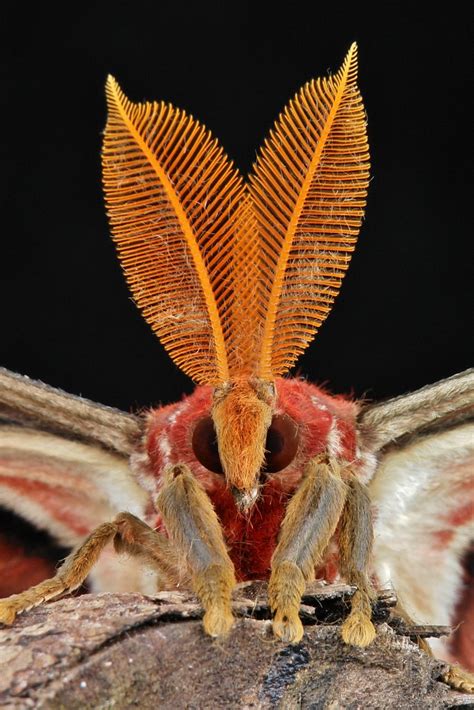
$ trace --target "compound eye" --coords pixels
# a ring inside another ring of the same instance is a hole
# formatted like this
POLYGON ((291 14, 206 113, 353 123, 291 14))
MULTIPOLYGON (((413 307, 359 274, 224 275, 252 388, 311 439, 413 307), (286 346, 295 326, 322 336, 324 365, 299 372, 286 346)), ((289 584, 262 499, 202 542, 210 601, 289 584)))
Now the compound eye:
POLYGON ((298 449, 299 441, 299 433, 297 424, 287 415, 274 415, 267 433, 266 444, 266 472, 273 473, 280 471, 289 465, 295 457, 298 449))
POLYGON ((194 429, 192 439, 192 447, 194 454, 199 462, 207 469, 212 472, 222 474, 223 470, 218 451, 216 432, 215 431, 213 421, 211 417, 205 417, 198 422, 194 429))

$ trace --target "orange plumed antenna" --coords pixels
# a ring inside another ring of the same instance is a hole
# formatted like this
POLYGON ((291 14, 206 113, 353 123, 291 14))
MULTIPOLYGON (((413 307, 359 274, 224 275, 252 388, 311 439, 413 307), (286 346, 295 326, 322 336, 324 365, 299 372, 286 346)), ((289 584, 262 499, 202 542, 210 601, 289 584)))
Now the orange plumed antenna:
POLYGON ((261 310, 265 315, 259 356, 258 373, 264 380, 271 380, 288 371, 310 342, 329 313, 349 264, 363 216, 369 179, 369 156, 364 109, 357 85, 357 46, 353 43, 338 74, 327 79, 320 79, 307 83, 284 110, 260 153, 250 180, 250 188, 260 236, 261 272, 260 290, 261 310))
POLYGON ((210 133, 190 116, 166 103, 134 104, 127 99, 112 76, 107 81, 108 118, 103 149, 103 180, 112 232, 125 274, 136 302, 177 365, 199 383, 221 384, 254 379, 271 382, 289 370, 310 342, 330 310, 350 260, 362 220, 369 178, 369 158, 364 109, 356 83, 357 49, 354 43, 336 75, 307 83, 280 116, 261 151, 247 186, 210 133))
POLYGON ((253 254, 256 244, 255 225, 249 213, 249 201, 241 178, 208 131, 190 116, 168 104, 162 103, 134 104, 127 99, 113 78, 109 76, 107 83, 108 118, 103 147, 103 181, 109 218, 123 269, 135 300, 149 323, 177 365, 197 382, 217 385, 229 380, 242 366, 245 336, 235 325, 234 304, 239 303, 252 316, 252 296, 244 292, 243 271, 255 291, 257 259, 248 260, 247 255, 253 254), (250 239, 253 249, 246 245, 250 239))

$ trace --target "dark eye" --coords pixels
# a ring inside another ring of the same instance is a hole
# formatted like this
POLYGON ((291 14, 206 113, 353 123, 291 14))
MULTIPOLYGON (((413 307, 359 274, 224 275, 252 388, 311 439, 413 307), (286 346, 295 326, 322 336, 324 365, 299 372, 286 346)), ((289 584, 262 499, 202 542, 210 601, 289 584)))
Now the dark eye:
POLYGON ((267 433, 266 446, 266 472, 273 473, 280 471, 286 467, 292 462, 296 455, 299 443, 299 434, 297 425, 289 416, 284 414, 274 416, 267 433))
POLYGON ((218 451, 217 440, 212 417, 206 417, 198 422, 194 429, 192 440, 192 446, 194 454, 199 462, 210 471, 222 474, 223 470, 218 451))

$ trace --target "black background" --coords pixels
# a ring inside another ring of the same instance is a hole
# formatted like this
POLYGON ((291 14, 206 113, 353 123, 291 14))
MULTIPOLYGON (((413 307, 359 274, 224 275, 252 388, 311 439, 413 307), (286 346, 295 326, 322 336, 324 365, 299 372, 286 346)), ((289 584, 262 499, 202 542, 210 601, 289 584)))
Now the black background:
POLYGON ((46 3, 32 9, 4 10, 1 71, 2 161, 0 193, 2 201, 0 364, 59 387, 125 409, 175 400, 193 384, 177 370, 129 298, 110 240, 101 196, 99 151, 105 116, 103 85, 108 72, 114 73, 131 100, 166 99, 194 114, 212 130, 241 169, 248 172, 261 141, 284 104, 306 80, 338 68, 352 40, 359 42, 360 83, 368 115, 373 168, 367 216, 352 265, 332 314, 298 366, 313 381, 326 382, 332 390, 378 398, 398 394, 460 371, 470 365, 469 335, 471 305, 469 301, 471 195, 468 145, 472 115, 467 107, 471 35, 458 6, 439 15, 430 4, 379 2, 351 7, 340 3, 253 3, 245 3, 125 2, 67 5, 55 11, 46 3))

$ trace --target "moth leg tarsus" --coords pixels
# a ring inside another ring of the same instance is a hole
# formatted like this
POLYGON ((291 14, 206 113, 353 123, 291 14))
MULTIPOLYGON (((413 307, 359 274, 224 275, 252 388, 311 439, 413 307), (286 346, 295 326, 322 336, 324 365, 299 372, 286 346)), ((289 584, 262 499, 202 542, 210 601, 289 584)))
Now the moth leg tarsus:
POLYGON ((346 486, 340 475, 340 468, 336 462, 325 457, 320 457, 309 462, 299 488, 289 502, 281 528, 279 542, 272 559, 272 570, 269 585, 269 602, 274 613, 273 628, 275 635, 287 643, 299 641, 303 634, 303 627, 299 615, 301 599, 306 583, 313 577, 315 568, 321 561, 324 553, 335 531, 346 498, 346 486))
MULTIPOLYGON (((448 685, 453 689, 462 692, 474 694, 474 674, 457 664, 449 664, 439 677, 440 680, 448 685)), ((400 601, 398 600, 393 612, 397 620, 401 620, 404 624, 409 626, 415 624, 414 620, 404 607, 400 601)), ((432 658, 436 657, 431 647, 425 638, 417 636, 416 643, 421 650, 432 658)))
POLYGON ((162 487, 156 502, 171 540, 186 561, 193 590, 199 598, 204 609, 203 627, 206 633, 214 637, 226 635, 234 623, 231 602, 231 595, 236 583, 233 563, 228 554, 220 522, 209 498, 204 490, 185 464, 171 466, 165 471, 162 487))
POLYGON ((351 601, 351 611, 349 615, 342 625, 341 635, 344 642, 350 645, 361 647, 366 647, 373 641, 376 635, 376 630, 371 620, 371 607, 370 598, 365 591, 356 590, 351 601))
POLYGON ((225 566, 217 564, 212 564, 201 572, 195 575, 193 579, 193 588, 200 599, 205 611, 203 619, 203 626, 206 633, 213 637, 225 636, 230 630, 234 623, 234 618, 231 605, 231 593, 235 584, 234 573, 225 566))
POLYGON ((224 637, 228 634, 234 624, 235 619, 233 615, 230 607, 224 606, 214 603, 206 610, 203 619, 203 627, 206 634, 214 638, 224 637))
POLYGON ((273 612, 273 633, 285 643, 296 643, 302 639, 304 631, 299 615, 299 611, 302 595, 305 589, 306 581, 303 574, 297 565, 287 560, 273 568, 268 590, 270 607, 273 612))
POLYGON ((7 600, 8 598, 4 600, 0 600, 0 623, 7 626, 12 625, 16 617, 17 611, 13 602, 7 600))
POLYGON ((292 609, 282 609, 278 608, 276 612, 273 621, 273 634, 284 643, 298 643, 303 638, 304 632, 304 628, 299 616, 298 610, 292 609))
POLYGON ((449 665, 446 671, 441 676, 441 680, 451 687, 452 689, 469 694, 474 694, 474 674, 457 665, 449 665))

